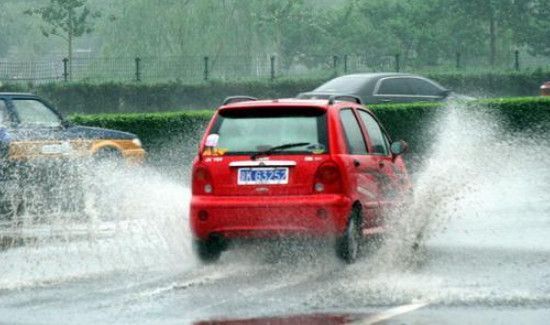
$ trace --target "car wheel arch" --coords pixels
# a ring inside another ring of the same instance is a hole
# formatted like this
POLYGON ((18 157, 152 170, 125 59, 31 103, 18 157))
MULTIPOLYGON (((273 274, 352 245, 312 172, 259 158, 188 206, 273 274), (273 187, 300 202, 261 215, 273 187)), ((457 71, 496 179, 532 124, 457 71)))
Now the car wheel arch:
POLYGON ((92 157, 96 158, 100 158, 103 156, 117 157, 122 158, 123 154, 121 149, 115 146, 109 145, 105 145, 95 149, 92 153, 92 157))
POLYGON ((122 153, 123 149, 121 146, 114 141, 108 140, 101 140, 99 141, 95 141, 92 143, 91 150, 92 155, 102 150, 115 150, 121 153, 122 153))

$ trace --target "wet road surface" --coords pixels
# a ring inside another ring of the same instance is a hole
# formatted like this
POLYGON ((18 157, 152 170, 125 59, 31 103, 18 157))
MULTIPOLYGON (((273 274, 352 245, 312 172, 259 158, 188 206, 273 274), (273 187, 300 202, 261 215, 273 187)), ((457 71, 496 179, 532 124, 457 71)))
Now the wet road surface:
MULTIPOLYGON (((120 201, 119 219, 107 221, 97 218, 84 223, 54 216, 48 224, 23 223, 18 232, 21 237, 36 238, 0 251, 0 324, 68 324, 117 323, 178 324, 205 321, 243 320, 277 323, 344 323, 348 322, 402 324, 526 323, 545 324, 550 320, 550 170, 546 163, 549 156, 547 142, 531 138, 503 137, 481 118, 464 124, 465 116, 452 112, 441 123, 446 127, 426 164, 415 176, 416 198, 414 207, 393 216, 392 233, 379 250, 369 252, 354 265, 344 266, 333 255, 331 249, 289 246, 283 257, 275 261, 266 261, 264 250, 250 247, 225 253, 218 264, 202 266, 192 256, 185 214, 189 193, 185 186, 157 175, 119 181, 121 186, 137 187, 132 196, 120 201), (411 250, 406 239, 419 228, 425 232, 426 243, 419 251, 411 250), (478 125, 484 125, 480 132, 471 132, 478 125)), ((14 229, 3 227, 3 236, 14 229)))

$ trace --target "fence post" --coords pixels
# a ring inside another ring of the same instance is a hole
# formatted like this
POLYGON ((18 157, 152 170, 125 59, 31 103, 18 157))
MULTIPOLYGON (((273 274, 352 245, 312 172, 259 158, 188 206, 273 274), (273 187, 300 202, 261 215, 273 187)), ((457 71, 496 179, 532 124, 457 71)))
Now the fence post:
POLYGON ((141 72, 140 65, 141 59, 138 57, 136 57, 135 60, 135 66, 136 70, 135 74, 136 78, 136 81, 139 82, 141 81, 141 72))
POLYGON ((348 55, 346 55, 348 54, 344 55, 344 74, 347 74, 348 72, 348 55))
POLYGON ((338 60, 338 56, 334 55, 333 58, 333 67, 335 75, 337 75, 338 74, 337 67, 338 60))
POLYGON ((271 56, 270 59, 270 76, 272 82, 275 78, 275 56, 271 56))
POLYGON ((515 50, 515 69, 516 71, 520 71, 519 54, 519 50, 515 50))
POLYGON ((68 80, 68 75, 69 77, 68 70, 68 58, 65 58, 61 61, 63 61, 63 73, 64 81, 67 82, 68 80))
POLYGON ((204 81, 208 81, 209 75, 209 65, 208 67, 209 58, 210 57, 206 56, 204 58, 204 81))
POLYGON ((396 72, 400 72, 400 54, 395 54, 395 68, 396 72))
POLYGON ((456 52, 456 69, 460 69, 461 67, 461 56, 460 52, 456 52))

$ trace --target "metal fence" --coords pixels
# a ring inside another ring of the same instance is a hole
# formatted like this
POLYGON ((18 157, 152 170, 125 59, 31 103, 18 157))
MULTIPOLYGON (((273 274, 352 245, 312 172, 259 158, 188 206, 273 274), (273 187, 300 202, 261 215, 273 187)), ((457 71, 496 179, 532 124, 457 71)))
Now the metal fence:
POLYGON ((162 57, 77 58, 73 59, 72 64, 65 58, 50 60, 28 61, 18 61, 0 60, 0 82, 26 82, 37 83, 71 81, 82 81, 95 83, 108 82, 147 82, 178 81, 189 83, 195 83, 207 80, 271 80, 287 77, 317 77, 362 72, 395 71, 423 73, 428 72, 518 70, 539 68, 550 69, 550 59, 527 56, 517 51, 512 51, 505 59, 501 59, 498 65, 491 66, 488 61, 478 57, 470 57, 457 53, 455 57, 432 64, 419 63, 413 58, 404 59, 400 54, 390 56, 372 57, 365 55, 299 55, 288 58, 269 55, 237 55, 162 57))

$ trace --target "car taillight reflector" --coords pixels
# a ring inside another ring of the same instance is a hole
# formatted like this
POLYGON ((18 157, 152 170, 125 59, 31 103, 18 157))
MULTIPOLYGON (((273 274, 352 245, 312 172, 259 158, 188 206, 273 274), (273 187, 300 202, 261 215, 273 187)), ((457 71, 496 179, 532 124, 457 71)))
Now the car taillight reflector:
POLYGON ((318 169, 315 175, 314 187, 314 191, 318 193, 335 193, 341 191, 341 173, 339 168, 334 162, 328 162, 321 165, 318 169))
POLYGON ((209 173, 207 169, 203 167, 200 167, 196 169, 195 174, 196 179, 200 181, 204 181, 208 179, 209 177, 209 173))
POLYGON ((193 173, 192 188, 193 194, 209 194, 213 193, 213 187, 211 181, 211 176, 209 170, 205 167, 200 166, 196 167, 193 173))
POLYGON ((337 166, 333 165, 322 165, 318 170, 317 172, 319 180, 324 183, 332 183, 338 181, 340 178, 340 172, 337 166))

